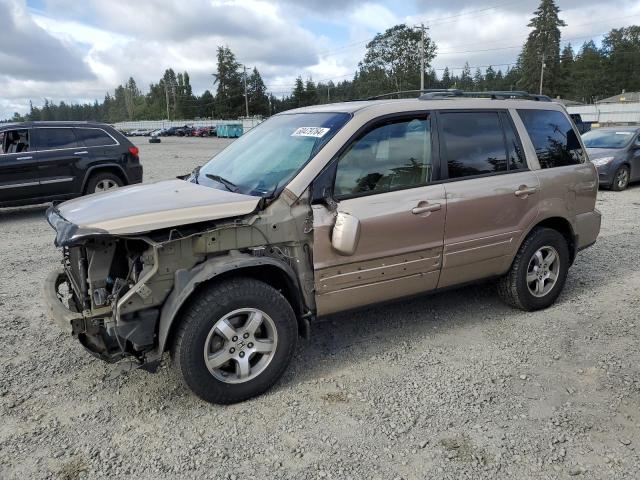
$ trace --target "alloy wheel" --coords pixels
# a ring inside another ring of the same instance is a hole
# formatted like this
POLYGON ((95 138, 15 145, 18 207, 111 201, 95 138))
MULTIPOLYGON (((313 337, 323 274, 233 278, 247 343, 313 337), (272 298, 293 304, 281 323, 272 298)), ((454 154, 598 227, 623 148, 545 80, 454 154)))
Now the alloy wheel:
POLYGON ((94 193, 99 193, 118 188, 118 184, 113 180, 111 179, 104 179, 99 181, 96 185, 94 193))
POLYGON ((627 169, 626 168, 622 168, 617 172, 616 179, 616 183, 618 188, 620 189, 624 189, 627 185, 629 178, 629 173, 627 169))
POLYGON ((245 308, 232 311, 217 321, 211 329, 205 342, 204 349, 204 359, 208 370, 217 379, 226 383, 242 383, 253 379, 262 373, 270 363, 274 356, 278 340, 276 327, 274 321, 264 312, 258 309, 250 308, 245 308))
POLYGON ((543 246, 536 251, 528 263, 526 282, 530 293, 536 297, 543 297, 549 293, 553 288, 557 281, 560 267, 560 262, 558 253, 556 249, 550 246, 543 246))

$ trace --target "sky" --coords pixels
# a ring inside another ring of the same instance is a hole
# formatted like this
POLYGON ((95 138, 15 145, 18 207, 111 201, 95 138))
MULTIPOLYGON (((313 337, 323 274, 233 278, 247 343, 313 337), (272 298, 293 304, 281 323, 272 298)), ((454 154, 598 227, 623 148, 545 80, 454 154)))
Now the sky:
MULTIPOLYGON (((166 68, 189 72, 195 94, 213 88, 211 74, 216 71, 215 55, 217 46, 226 44, 248 68, 257 67, 270 91, 279 96, 289 93, 297 76, 320 81, 351 79, 364 55, 366 43, 377 33, 399 23, 411 25, 425 24, 438 49, 432 65, 440 76, 445 66, 459 72, 466 62, 483 70, 489 65, 505 70, 513 64, 530 30, 527 25, 540 0, 445 0, 305 0, 0 0, 0 119, 28 111, 30 99, 38 107, 46 99, 71 103, 100 101, 132 75, 144 93, 150 83, 158 81, 166 68)), ((597 42, 611 29, 640 23, 640 0, 557 0, 561 17, 568 25, 561 30, 563 45, 570 42, 576 47, 592 38, 597 42)))

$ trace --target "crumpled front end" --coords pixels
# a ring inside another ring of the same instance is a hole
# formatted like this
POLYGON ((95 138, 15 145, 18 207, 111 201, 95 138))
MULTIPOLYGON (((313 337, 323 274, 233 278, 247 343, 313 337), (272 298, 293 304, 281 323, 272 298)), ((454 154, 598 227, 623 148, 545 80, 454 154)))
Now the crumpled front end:
POLYGON ((156 248, 145 240, 112 236, 106 232, 82 229, 62 218, 54 207, 48 210, 48 220, 56 231, 56 245, 62 248, 62 267, 49 274, 45 283, 45 298, 49 315, 63 330, 72 334, 94 355, 108 362, 114 362, 126 356, 133 356, 141 360, 153 348, 156 325, 159 315, 159 309, 150 289, 144 283, 154 275, 157 268, 156 248))

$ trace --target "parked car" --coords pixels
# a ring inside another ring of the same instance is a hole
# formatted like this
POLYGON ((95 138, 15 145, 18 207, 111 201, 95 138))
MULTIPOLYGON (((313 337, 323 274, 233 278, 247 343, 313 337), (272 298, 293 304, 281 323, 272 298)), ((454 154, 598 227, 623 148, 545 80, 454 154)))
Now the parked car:
POLYGON ((583 134, 591 130, 591 123, 585 122, 584 123, 580 114, 577 114, 573 113, 575 114, 570 114, 571 119, 573 120, 580 134, 583 134))
POLYGON ((207 126, 203 127, 199 127, 193 132, 193 136, 204 137, 215 136, 216 134, 216 127, 214 126, 207 126))
POLYGON ((143 169, 140 163, 138 148, 113 128, 107 124, 84 122, 29 122, 0 126, 0 206, 12 206, 39 203, 55 200, 64 200, 90 193, 96 193, 127 185, 141 182, 143 169))
POLYGON ((600 185, 618 191, 626 189, 631 182, 640 181, 640 127, 611 127, 593 130, 583 135, 582 139, 586 147, 590 159, 598 169, 600 185))
POLYGON ((214 403, 238 402, 265 391, 281 376, 294 354, 298 334, 307 336, 317 317, 490 278, 497 279, 498 293, 510 305, 528 311, 549 307, 559 296, 577 252, 595 243, 602 219, 595 207, 598 181, 595 166, 588 162, 580 137, 563 106, 551 102, 516 99, 421 99, 364 101, 309 107, 276 114, 236 141, 202 167, 183 177, 65 203, 49 209, 47 218, 56 232, 55 244, 63 249, 64 269, 50 273, 45 288, 50 316, 95 355, 110 362, 129 356, 152 372, 168 350, 188 386, 201 398, 214 403))

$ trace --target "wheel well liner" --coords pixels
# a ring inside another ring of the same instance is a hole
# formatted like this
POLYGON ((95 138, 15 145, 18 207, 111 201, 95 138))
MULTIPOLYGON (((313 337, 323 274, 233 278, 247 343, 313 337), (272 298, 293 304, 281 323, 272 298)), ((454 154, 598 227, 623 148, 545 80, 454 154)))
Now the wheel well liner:
POLYGON ((236 276, 243 276, 263 281, 280 291, 290 303, 300 323, 305 307, 296 274, 290 266, 284 262, 271 257, 256 257, 246 254, 237 254, 218 258, 213 258, 198 265, 190 270, 176 270, 174 287, 163 305, 158 326, 158 348, 157 352, 160 356, 169 347, 172 336, 179 323, 176 320, 183 308, 189 304, 189 300, 207 283, 214 280, 219 281, 236 276))

